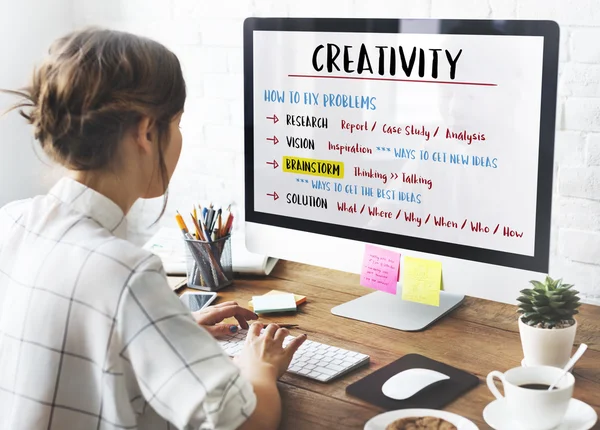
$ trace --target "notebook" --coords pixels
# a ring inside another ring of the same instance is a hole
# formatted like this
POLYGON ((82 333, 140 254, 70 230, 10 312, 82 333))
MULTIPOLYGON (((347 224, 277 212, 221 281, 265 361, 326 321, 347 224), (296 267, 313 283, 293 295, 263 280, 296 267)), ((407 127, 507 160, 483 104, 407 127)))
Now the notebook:
POLYGON ((408 354, 347 387, 346 392, 351 395, 388 410, 416 408, 435 409, 440 409, 479 384, 478 377, 459 369, 418 354, 408 354), (382 386, 388 379, 402 371, 413 368, 422 368, 439 371, 451 378, 429 386, 406 400, 396 400, 383 395, 382 386))
MULTIPOLYGON (((307 298, 306 296, 294 294, 295 302, 296 302, 296 306, 300 306, 302 304, 306 302, 307 298)), ((283 291, 276 290, 272 290, 265 294, 265 295, 286 294, 290 294, 292 293, 287 293, 283 291)), ((253 310, 253 302, 251 299, 248 303, 248 307, 252 310, 253 310)))
POLYGON ((296 311, 297 309, 295 298, 293 294, 268 294, 260 296, 254 296, 252 300, 254 312, 258 314, 274 313, 296 311))

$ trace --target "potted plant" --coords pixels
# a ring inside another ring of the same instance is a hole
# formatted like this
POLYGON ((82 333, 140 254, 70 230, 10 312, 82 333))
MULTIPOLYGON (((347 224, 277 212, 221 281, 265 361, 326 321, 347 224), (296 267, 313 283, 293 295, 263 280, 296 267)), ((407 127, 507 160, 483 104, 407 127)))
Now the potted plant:
POLYGON ((571 355, 578 323, 574 317, 579 311, 580 301, 579 292, 573 289, 573 285, 563 283, 561 279, 555 280, 547 276, 543 283, 535 280, 530 281, 534 288, 522 290, 518 299, 519 304, 518 311, 521 315, 519 319, 519 329, 524 357, 524 365, 528 366, 537 365, 545 365, 557 367, 563 367, 568 361, 571 355))

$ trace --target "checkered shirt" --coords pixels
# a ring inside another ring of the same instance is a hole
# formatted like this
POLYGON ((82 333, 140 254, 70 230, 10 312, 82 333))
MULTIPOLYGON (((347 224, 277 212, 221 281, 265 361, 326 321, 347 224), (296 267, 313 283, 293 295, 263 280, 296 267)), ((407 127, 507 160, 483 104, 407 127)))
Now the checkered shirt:
POLYGON ((45 195, 9 204, 0 210, 0 430, 214 429, 234 429, 244 422, 257 405, 252 387, 207 331, 196 324, 189 311, 170 289, 159 258, 125 240, 126 220, 120 208, 105 196, 69 178, 63 178, 45 195))

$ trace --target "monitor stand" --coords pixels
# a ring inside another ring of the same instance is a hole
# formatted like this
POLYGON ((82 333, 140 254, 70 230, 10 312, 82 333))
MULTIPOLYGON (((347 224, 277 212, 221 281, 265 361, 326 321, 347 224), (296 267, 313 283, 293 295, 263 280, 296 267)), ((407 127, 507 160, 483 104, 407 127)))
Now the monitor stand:
POLYGON ((431 306, 402 300, 402 291, 400 287, 395 295, 378 291, 369 294, 335 307, 331 311, 334 315, 384 326, 404 331, 419 331, 426 328, 459 306, 464 301, 464 295, 453 294, 444 291, 440 291, 440 306, 431 306))

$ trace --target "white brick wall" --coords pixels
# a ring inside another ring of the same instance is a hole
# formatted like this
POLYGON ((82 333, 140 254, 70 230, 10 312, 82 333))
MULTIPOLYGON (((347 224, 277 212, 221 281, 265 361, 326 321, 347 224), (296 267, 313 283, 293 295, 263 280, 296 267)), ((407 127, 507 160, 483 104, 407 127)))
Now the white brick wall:
MULTIPOLYGON (((553 212, 551 273, 576 283, 588 301, 600 303, 600 0, 301 0, 236 0, 232 1, 192 0, 73 0, 77 23, 105 25, 150 36, 166 44, 179 55, 185 71, 189 92, 183 128, 185 148, 180 166, 173 179, 169 207, 161 223, 171 225, 175 208, 187 208, 192 202, 210 199, 235 203, 241 221, 243 200, 243 134, 242 21, 247 16, 397 17, 490 18, 553 19, 561 25, 560 75, 556 149, 556 176, 553 212)), ((133 223, 144 236, 151 232, 148 227, 158 213, 160 201, 139 203, 132 215, 133 223)))

